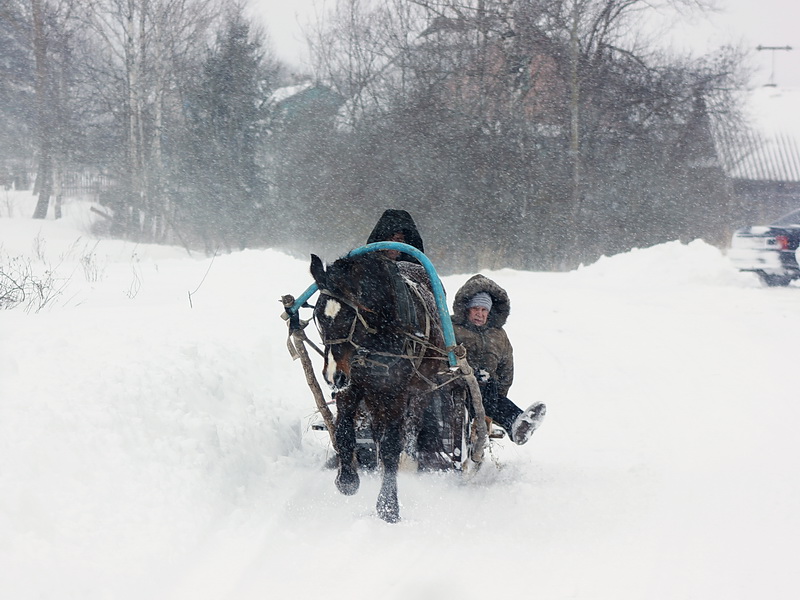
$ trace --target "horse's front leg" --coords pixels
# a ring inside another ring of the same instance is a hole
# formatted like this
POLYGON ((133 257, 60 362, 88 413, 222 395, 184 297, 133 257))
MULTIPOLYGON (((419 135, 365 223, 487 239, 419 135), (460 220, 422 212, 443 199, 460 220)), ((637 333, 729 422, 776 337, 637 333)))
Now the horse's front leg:
POLYGON ((384 430, 378 445, 378 457, 383 468, 382 483, 376 507, 379 517, 390 524, 400 521, 397 482, 398 465, 402 447, 402 436, 401 425, 397 420, 388 424, 384 430))
POLYGON ((358 490, 360 484, 355 461, 355 447, 356 443, 355 428, 355 419, 359 403, 358 397, 352 392, 352 388, 339 391, 336 395, 337 415, 335 426, 335 437, 339 459, 338 473, 336 479, 337 490, 346 495, 354 495, 358 490))

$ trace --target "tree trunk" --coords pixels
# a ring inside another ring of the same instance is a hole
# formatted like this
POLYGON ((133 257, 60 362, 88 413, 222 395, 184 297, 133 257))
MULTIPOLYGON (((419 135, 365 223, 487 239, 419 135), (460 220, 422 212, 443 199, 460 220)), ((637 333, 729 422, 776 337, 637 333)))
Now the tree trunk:
POLYGON ((140 126, 141 110, 139 91, 140 81, 139 77, 141 57, 137 55, 137 36, 142 34, 136 30, 137 24, 134 4, 129 4, 125 25, 125 61, 127 84, 127 108, 128 114, 127 165, 128 187, 121 217, 124 234, 131 237, 137 229, 138 217, 138 207, 141 200, 141 178, 140 147, 141 141, 139 135, 141 130, 140 126))
POLYGON ((49 204, 53 189, 52 164, 51 150, 48 142, 45 146, 40 146, 40 155, 37 176, 38 199, 33 216, 34 219, 45 219, 49 208, 49 204))
POLYGON ((39 159, 37 177, 37 184, 39 195, 33 216, 34 219, 44 219, 47 215, 53 182, 52 169, 52 142, 50 136, 50 130, 47 57, 47 42, 44 30, 44 18, 41 0, 31 0, 31 4, 34 29, 34 47, 36 78, 35 84, 38 124, 39 159))
POLYGON ((577 0, 573 0, 573 8, 570 35, 570 139, 569 150, 572 166, 572 192, 571 197, 573 216, 576 222, 580 218, 581 186, 580 126, 580 83, 578 66, 580 57, 579 42, 579 24, 580 14, 577 0))
POLYGON ((53 191, 55 195, 54 218, 57 220, 62 218, 63 190, 63 166, 59 163, 54 169, 54 187, 53 191))

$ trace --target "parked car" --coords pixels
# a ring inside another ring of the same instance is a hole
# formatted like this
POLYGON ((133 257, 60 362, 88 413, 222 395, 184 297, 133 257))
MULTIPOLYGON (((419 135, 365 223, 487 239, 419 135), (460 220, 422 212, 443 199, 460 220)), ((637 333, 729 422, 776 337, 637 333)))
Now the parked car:
POLYGON ((752 226, 739 229, 733 234, 728 257, 738 270, 756 273, 767 286, 785 286, 795 279, 800 279, 800 267, 798 263, 798 248, 800 244, 800 208, 782 217, 768 226, 752 226))

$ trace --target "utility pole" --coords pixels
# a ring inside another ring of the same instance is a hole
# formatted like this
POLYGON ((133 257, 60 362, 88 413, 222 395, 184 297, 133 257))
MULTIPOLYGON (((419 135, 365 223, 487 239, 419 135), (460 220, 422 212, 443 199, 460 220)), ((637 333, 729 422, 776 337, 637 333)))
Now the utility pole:
POLYGON ((769 82, 764 87, 776 87, 777 85, 775 81, 775 51, 790 51, 794 49, 790 46, 766 46, 760 45, 755 48, 759 51, 767 50, 771 51, 772 59, 771 58, 772 65, 770 77, 769 82))

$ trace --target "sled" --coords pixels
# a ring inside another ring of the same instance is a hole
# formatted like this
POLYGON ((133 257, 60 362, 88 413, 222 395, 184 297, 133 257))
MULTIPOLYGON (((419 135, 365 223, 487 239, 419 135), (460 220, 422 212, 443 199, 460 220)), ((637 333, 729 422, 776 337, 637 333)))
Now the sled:
MULTIPOLYGON (((406 454, 418 464, 419 471, 448 471, 465 472, 476 469, 480 463, 472 459, 478 438, 478 433, 474 417, 470 414, 469 405, 471 401, 465 389, 450 389, 433 393, 424 417, 423 425, 428 431, 437 433, 438 448, 413 448, 406 454)), ((377 451, 368 415, 363 410, 359 415, 356 425, 356 456, 360 467, 367 470, 377 468, 377 451)), ((494 426, 493 421, 486 416, 487 440, 503 439, 506 435, 505 430, 494 426)), ((328 431, 328 427, 324 421, 320 420, 310 425, 313 431, 328 431)), ((335 467, 335 461, 328 466, 335 467)))
MULTIPOLYGON (((382 250, 397 250, 415 257, 428 273, 443 331, 447 355, 447 363, 430 393, 430 401, 424 415, 421 429, 425 430, 425 447, 414 447, 406 439, 408 452, 416 459, 421 470, 451 470, 463 473, 475 472, 483 462, 485 447, 489 440, 504 436, 503 430, 493 430, 485 415, 480 390, 472 369, 467 362, 465 347, 456 344, 443 287, 437 273, 427 257, 412 246, 397 242, 378 242, 354 249, 348 256, 382 250)), ((335 451, 336 445, 334 434, 334 415, 324 397, 306 348, 310 345, 319 355, 324 355, 323 351, 305 335, 305 329, 312 319, 300 320, 299 310, 303 308, 315 308, 307 302, 319 289, 313 284, 297 298, 287 294, 281 298, 284 309, 282 316, 289 328, 288 348, 292 358, 300 360, 322 421, 313 425, 313 429, 328 432, 335 451)), ((356 456, 361 468, 374 468, 376 461, 376 447, 365 410, 356 426, 356 456)))

